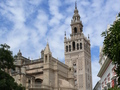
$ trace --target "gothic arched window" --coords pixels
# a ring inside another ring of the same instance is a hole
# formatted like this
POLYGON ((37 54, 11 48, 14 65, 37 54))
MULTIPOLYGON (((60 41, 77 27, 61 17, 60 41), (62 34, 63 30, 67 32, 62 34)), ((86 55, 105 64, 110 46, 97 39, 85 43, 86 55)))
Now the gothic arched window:
POLYGON ((80 49, 82 49, 82 43, 80 43, 80 49))
POLYGON ((71 51, 71 45, 69 45, 69 51, 71 51))
POLYGON ((77 33, 77 28, 75 26, 74 31, 74 33, 77 33))
POLYGON ((75 49, 75 42, 72 43, 73 48, 73 52, 75 49))
POLYGON ((36 85, 37 84, 40 84, 44 81, 42 79, 38 78, 36 79, 35 80, 36 85))
POLYGON ((77 42, 77 50, 79 50, 79 44, 77 42))
POLYGON ((66 52, 68 52, 68 46, 66 46, 66 52))

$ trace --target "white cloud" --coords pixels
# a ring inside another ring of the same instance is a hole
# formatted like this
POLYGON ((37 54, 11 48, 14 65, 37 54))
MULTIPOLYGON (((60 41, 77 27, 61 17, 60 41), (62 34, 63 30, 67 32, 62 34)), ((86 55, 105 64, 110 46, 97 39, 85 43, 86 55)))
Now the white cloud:
POLYGON ((64 18, 64 15, 63 17, 62 13, 59 12, 59 8, 61 5, 61 4, 60 0, 55 0, 57 1, 51 0, 53 1, 49 0, 49 8, 51 16, 51 19, 49 24, 50 26, 54 26, 60 24, 60 20, 64 18))
POLYGON ((34 0, 36 1, 32 0, 28 0, 29 3, 34 5, 38 5, 42 3, 41 2, 44 0, 34 0))
POLYGON ((38 32, 40 37, 41 37, 45 36, 48 29, 47 26, 48 28, 48 17, 46 13, 42 10, 39 10, 38 13, 37 18, 35 20, 34 25, 37 29, 37 33, 38 32))

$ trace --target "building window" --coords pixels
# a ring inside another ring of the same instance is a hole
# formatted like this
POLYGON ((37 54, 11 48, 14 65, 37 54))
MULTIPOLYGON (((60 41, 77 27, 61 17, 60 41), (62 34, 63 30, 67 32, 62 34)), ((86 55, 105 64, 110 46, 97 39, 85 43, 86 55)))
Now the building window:
POLYGON ((76 63, 73 63, 73 66, 76 66, 76 63))
POLYGON ((108 80, 109 83, 110 80, 110 72, 107 76, 108 80))
POLYGON ((82 43, 80 43, 80 49, 82 49, 82 43))
POLYGON ((71 45, 69 45, 69 51, 71 51, 71 45))
POLYGON ((68 46, 66 46, 66 52, 68 52, 68 46))
POLYGON ((110 83, 107 84, 108 90, 110 87, 110 83))
POLYGON ((31 80, 28 80, 29 85, 31 82, 31 80))
POLYGON ((102 82, 102 88, 104 88, 104 82, 102 82))
POLYGON ((45 62, 47 62, 47 54, 45 57, 45 62))
POLYGON ((115 68, 116 68, 115 65, 112 69, 112 73, 114 77, 116 75, 115 68))
POLYGON ((74 33, 77 33, 77 28, 75 26, 74 31, 74 33))
POLYGON ((40 84, 44 81, 42 79, 38 78, 36 79, 35 80, 35 84, 40 84))
POLYGON ((106 77, 104 81, 105 83, 106 86, 106 77))
POLYGON ((79 50, 79 44, 77 42, 77 50, 79 50))
POLYGON ((80 32, 82 32, 82 28, 80 28, 80 32))
POLYGON ((75 69, 74 73, 78 72, 76 71, 75 69))
POLYGON ((112 82, 112 87, 113 87, 117 85, 116 80, 117 79, 113 79, 112 82))
POLYGON ((73 52, 75 49, 75 42, 72 43, 73 47, 73 52))

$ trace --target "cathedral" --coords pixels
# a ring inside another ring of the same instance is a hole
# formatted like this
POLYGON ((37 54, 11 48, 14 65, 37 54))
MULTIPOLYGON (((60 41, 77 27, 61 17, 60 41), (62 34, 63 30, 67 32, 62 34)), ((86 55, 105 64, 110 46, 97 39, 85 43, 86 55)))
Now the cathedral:
POLYGON ((89 38, 86 38, 83 33, 83 25, 81 19, 80 21, 80 16, 78 12, 77 6, 75 3, 75 8, 73 17, 71 21, 71 31, 70 38, 68 39, 65 34, 64 40, 65 56, 65 64, 61 62, 57 59, 52 56, 52 51, 51 53, 50 48, 48 42, 44 50, 41 51, 41 58, 34 60, 30 60, 30 59, 23 56, 22 55, 20 49, 15 58, 15 62, 14 63, 16 67, 15 70, 11 70, 11 71, 10 75, 14 77, 15 81, 19 84, 22 84, 25 88, 26 86, 26 90, 92 90, 92 82, 91 63, 90 42, 89 38))

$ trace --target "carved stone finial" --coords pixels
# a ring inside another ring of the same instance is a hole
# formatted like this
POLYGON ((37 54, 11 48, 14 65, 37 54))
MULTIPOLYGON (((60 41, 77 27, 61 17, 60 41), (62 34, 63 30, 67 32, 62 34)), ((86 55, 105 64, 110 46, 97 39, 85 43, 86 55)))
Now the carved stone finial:
POLYGON ((19 48, 19 52, 17 54, 18 56, 22 56, 22 54, 19 48))

